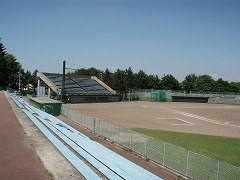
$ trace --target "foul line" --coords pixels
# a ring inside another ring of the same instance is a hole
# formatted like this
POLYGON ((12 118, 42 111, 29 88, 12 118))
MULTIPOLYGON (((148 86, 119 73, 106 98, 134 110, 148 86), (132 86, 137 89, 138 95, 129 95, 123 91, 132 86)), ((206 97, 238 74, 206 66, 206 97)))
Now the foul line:
POLYGON ((158 119, 176 119, 185 123, 187 124, 170 124, 173 125, 194 125, 194 124, 185 120, 178 118, 155 118, 158 119))
POLYGON ((234 125, 227 122, 223 123, 220 122, 216 120, 214 120, 207 118, 203 117, 188 113, 180 111, 175 110, 171 110, 174 111, 176 113, 184 115, 190 117, 198 119, 204 121, 220 125, 224 126, 228 126, 237 127, 239 128, 240 126, 234 125))

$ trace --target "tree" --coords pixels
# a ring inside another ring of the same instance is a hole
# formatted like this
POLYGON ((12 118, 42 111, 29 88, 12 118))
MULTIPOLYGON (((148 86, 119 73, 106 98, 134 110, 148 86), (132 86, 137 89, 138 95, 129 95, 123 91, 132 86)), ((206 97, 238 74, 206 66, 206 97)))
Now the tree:
POLYGON ((125 72, 123 70, 117 69, 117 71, 113 74, 113 78, 112 81, 113 79, 112 83, 113 81, 112 87, 113 89, 118 90, 122 92, 125 92, 125 72))
MULTIPOLYGON (((17 60, 13 55, 9 54, 7 54, 6 49, 2 43, 0 41, 0 86, 9 86, 12 88, 17 89, 18 86, 19 72, 21 68, 21 66, 17 61, 17 60)), ((1 37, 0 39, 1 41, 1 37)))
POLYGON ((6 56, 7 52, 6 53, 6 48, 4 46, 1 42, 1 37, 0 40, 0 58, 1 58, 5 56, 6 56))
POLYGON ((136 74, 135 78, 136 88, 139 89, 146 89, 148 88, 147 83, 147 74, 142 70, 141 70, 136 74))
POLYGON ((87 69, 83 68, 76 70, 74 74, 82 75, 89 76, 98 76, 99 78, 99 76, 102 71, 99 70, 93 67, 87 69))
POLYGON ((230 91, 232 92, 236 92, 240 93, 240 82, 231 82, 230 84, 229 82, 230 91))
POLYGON ((112 85, 112 74, 109 70, 108 68, 104 71, 103 76, 103 82, 109 86, 111 87, 112 85))
POLYGON ((23 73, 21 72, 23 79, 23 83, 22 81, 23 87, 25 87, 29 84, 31 84, 32 76, 31 72, 27 70, 25 73, 23 70, 23 73))
POLYGON ((164 75, 164 78, 163 76, 162 81, 163 89, 168 90, 179 90, 179 83, 176 78, 175 78, 170 74, 166 74, 168 75, 164 75))
POLYGON ((211 76, 207 75, 201 75, 203 76, 198 76, 197 80, 196 81, 196 90, 199 91, 207 91, 212 92, 216 91, 216 85, 215 81, 211 76))
POLYGON ((134 89, 135 88, 134 75, 132 70, 130 66, 127 70, 126 68, 126 73, 127 87, 129 89, 134 89))
POLYGON ((0 85, 3 86, 9 86, 14 89, 17 89, 18 86, 19 72, 21 70, 21 66, 17 60, 14 56, 10 54, 7 54, 3 57, 1 57, 0 62, 0 85))
POLYGON ((161 81, 158 76, 150 75, 148 76, 147 77, 147 88, 150 89, 161 89, 162 87, 161 81))
POLYGON ((216 81, 216 85, 217 89, 215 89, 219 92, 230 92, 231 91, 230 86, 228 82, 229 81, 225 81, 221 78, 220 78, 216 81))
POLYGON ((30 83, 31 85, 32 83, 34 90, 35 90, 38 84, 37 79, 37 74, 38 70, 37 69, 32 73, 32 77, 30 83))
MULTIPOLYGON (((223 92, 240 92, 240 83, 229 83, 220 78, 216 81, 209 75, 196 76, 195 74, 191 74, 187 75, 183 81, 180 84, 177 79, 170 74, 164 75, 161 80, 157 75, 149 75, 142 70, 135 74, 130 66, 128 69, 122 70, 118 69, 113 74, 108 68, 104 71, 102 71, 93 67, 87 69, 83 68, 78 70, 70 74, 74 74, 90 76, 96 76, 112 88, 119 91, 123 93, 131 89, 154 89, 177 90, 183 90, 188 93, 191 91, 207 91, 212 92, 216 91, 223 92)), ((1 62, 0 67, 5 67, 5 65, 1 65, 5 62, 1 62)), ((27 71, 25 76, 29 77, 29 73, 27 71)), ((1 79, 2 75, 0 74, 1 79)), ((32 78, 35 79, 37 78, 32 78)))
MULTIPOLYGON (((5 58, 6 54, 5 48, 3 44, 0 42, 0 86, 6 86, 8 84, 5 78, 6 78, 5 73, 7 65, 7 62, 5 58)), ((1 37, 0 39, 1 41, 1 37)))
POLYGON ((194 74, 190 74, 186 76, 184 81, 182 82, 183 90, 187 92, 188 94, 190 91, 194 91, 195 89, 197 78, 198 77, 194 74))

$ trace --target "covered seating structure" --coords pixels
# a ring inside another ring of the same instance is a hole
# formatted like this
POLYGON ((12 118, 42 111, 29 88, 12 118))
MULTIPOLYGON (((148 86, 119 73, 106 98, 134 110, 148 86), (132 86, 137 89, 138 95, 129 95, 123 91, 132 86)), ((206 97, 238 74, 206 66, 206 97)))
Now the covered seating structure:
MULTIPOLYGON (((65 101, 67 102, 74 103, 95 102, 115 102, 120 101, 120 95, 116 94, 116 92, 95 76, 86 76, 67 74, 65 77, 64 91, 65 101)), ((57 96, 58 98, 61 93, 62 85, 62 74, 44 73, 37 72, 37 76, 52 90, 51 92, 51 96, 56 98, 57 96)))

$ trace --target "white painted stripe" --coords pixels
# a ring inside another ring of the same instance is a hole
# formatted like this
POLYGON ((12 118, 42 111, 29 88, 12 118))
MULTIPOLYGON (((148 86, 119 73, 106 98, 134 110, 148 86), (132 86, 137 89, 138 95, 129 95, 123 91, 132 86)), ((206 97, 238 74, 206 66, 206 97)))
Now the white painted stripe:
POLYGON ((196 115, 188 113, 182 111, 172 110, 174 112, 178 114, 184 115, 190 117, 198 119, 204 121, 220 125, 224 126, 233 127, 240 127, 240 126, 235 125, 227 123, 222 123, 216 120, 211 119, 196 115))
POLYGON ((182 126, 194 125, 192 124, 170 124, 172 125, 176 126, 174 125, 179 126, 179 125, 182 126))
POLYGON ((173 125, 193 125, 193 123, 187 121, 179 118, 175 118, 183 122, 184 122, 188 124, 170 124, 173 125))
POLYGON ((174 118, 176 117, 172 118, 155 118, 158 119, 164 119, 162 120, 167 119, 165 120, 170 119, 175 119, 183 122, 187 124, 179 124, 175 123, 170 125, 194 125, 194 124, 185 120, 178 118, 174 118))

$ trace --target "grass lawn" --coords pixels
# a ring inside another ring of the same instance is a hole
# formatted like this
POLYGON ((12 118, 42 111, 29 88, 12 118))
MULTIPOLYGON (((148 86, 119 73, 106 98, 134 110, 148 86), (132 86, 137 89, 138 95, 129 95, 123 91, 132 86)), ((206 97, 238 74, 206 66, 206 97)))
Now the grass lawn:
POLYGON ((151 130, 139 128, 134 128, 132 130, 160 140, 166 142, 176 145, 191 151, 194 152, 210 157, 217 160, 224 161, 235 166, 240 166, 240 138, 221 137, 217 136, 201 135, 197 134, 183 133, 166 131, 158 130, 151 130))

